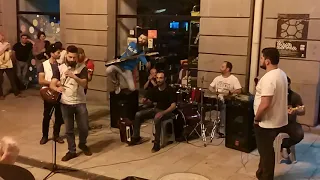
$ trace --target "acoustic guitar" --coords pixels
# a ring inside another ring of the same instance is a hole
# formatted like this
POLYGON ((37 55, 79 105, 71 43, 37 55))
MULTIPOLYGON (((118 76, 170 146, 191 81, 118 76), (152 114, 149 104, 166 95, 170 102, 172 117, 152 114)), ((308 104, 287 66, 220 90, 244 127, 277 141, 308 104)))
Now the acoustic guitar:
POLYGON ((40 90, 40 94, 43 100, 52 104, 56 104, 58 103, 60 99, 61 93, 58 92, 49 88, 50 87, 42 87, 40 90))
POLYGON ((108 67, 108 66, 116 64, 122 62, 129 60, 135 59, 140 57, 141 56, 154 56, 159 54, 159 52, 150 52, 152 53, 140 54, 131 56, 123 58, 112 60, 108 62, 105 63, 105 66, 108 67))

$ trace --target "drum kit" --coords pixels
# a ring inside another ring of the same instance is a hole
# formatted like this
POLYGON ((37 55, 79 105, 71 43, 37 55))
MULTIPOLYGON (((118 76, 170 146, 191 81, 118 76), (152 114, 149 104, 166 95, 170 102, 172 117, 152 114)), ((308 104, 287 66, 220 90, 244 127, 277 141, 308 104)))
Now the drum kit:
POLYGON ((220 119, 220 112, 221 106, 223 102, 219 99, 222 94, 217 92, 215 93, 207 93, 201 88, 196 87, 184 86, 180 84, 171 84, 170 86, 175 90, 177 98, 177 113, 176 111, 178 121, 183 124, 183 135, 186 141, 195 133, 203 140, 205 146, 207 146, 207 128, 205 124, 206 112, 210 111, 210 123, 212 123, 212 129, 210 135, 210 141, 211 143, 215 137, 221 137, 221 133, 219 132, 221 120, 220 119), (212 120, 211 115, 212 109, 217 111, 216 115, 212 120))

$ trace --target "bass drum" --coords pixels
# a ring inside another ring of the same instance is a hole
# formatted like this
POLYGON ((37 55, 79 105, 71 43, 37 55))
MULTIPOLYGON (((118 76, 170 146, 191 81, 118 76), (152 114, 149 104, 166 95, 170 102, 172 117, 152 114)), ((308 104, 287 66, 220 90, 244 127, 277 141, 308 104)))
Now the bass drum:
POLYGON ((176 140, 177 141, 179 142, 187 140, 188 137, 191 132, 198 122, 200 122, 200 115, 198 112, 198 111, 197 107, 190 104, 187 104, 182 107, 179 107, 179 108, 175 110, 176 120, 175 122, 174 120, 174 125, 176 140))

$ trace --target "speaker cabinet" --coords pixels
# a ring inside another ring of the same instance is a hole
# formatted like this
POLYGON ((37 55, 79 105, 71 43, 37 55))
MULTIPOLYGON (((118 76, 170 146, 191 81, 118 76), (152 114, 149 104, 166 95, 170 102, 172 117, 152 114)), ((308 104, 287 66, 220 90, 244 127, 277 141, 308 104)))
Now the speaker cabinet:
POLYGON ((132 121, 134 120, 136 112, 138 111, 139 107, 139 92, 137 91, 132 92, 128 93, 122 90, 119 94, 115 94, 115 92, 110 92, 110 113, 111 127, 115 128, 119 128, 118 123, 121 117, 122 119, 127 118, 132 121))
POLYGON ((225 146, 229 148, 237 150, 248 153, 252 152, 256 147, 256 143, 254 133, 253 125, 254 121, 253 98, 251 96, 247 101, 236 99, 231 100, 227 102, 226 117, 226 131, 225 146))

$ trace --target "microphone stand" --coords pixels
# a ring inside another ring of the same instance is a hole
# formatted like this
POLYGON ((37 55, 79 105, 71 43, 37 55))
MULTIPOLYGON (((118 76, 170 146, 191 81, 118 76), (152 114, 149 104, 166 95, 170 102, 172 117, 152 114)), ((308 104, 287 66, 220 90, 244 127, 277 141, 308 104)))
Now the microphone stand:
MULTIPOLYGON (((53 151, 52 160, 53 158, 52 166, 50 167, 44 167, 44 169, 50 170, 50 173, 42 180, 46 180, 53 176, 54 174, 58 173, 69 172, 73 172, 78 170, 72 169, 59 168, 56 162, 57 156, 56 157, 57 152, 56 154, 57 148, 57 143, 54 138, 53 140, 52 147, 53 151)), ((52 115, 55 109, 55 107, 52 107, 52 108, 49 115, 50 115, 51 118, 52 116, 52 115)))

